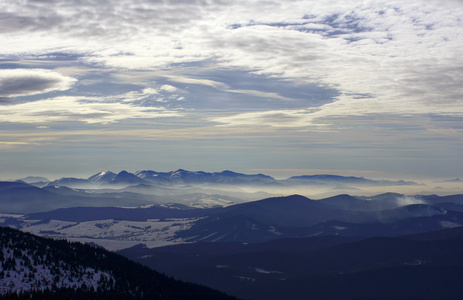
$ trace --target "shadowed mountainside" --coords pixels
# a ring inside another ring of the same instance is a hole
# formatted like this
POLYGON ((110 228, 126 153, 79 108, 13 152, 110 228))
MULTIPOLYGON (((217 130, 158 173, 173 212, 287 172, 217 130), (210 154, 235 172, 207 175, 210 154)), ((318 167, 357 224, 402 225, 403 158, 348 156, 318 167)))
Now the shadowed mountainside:
POLYGON ((151 249, 136 247, 124 250, 120 253, 144 264, 158 269, 170 275, 208 285, 232 293, 237 296, 253 299, 307 299, 307 295, 320 299, 458 299, 463 291, 460 281, 463 275, 463 228, 454 228, 436 232, 432 232, 416 235, 391 238, 378 237, 360 240, 342 237, 314 237, 302 239, 285 239, 264 243, 249 245, 238 243, 205 243, 189 245, 181 245, 151 249))

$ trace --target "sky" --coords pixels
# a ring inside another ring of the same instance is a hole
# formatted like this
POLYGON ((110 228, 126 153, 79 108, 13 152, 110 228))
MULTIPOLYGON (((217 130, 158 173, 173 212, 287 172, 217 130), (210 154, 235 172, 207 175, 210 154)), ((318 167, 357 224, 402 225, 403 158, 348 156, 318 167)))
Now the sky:
POLYGON ((46 0, 0 1, 0 178, 18 178, 30 175, 53 178, 66 177, 88 177, 100 171, 145 170, 167 171, 179 169, 211 171, 231 170, 248 174, 263 173, 279 178, 305 174, 334 174, 360 176, 371 178, 449 178, 463 177, 463 0, 368 1, 313 0, 234 0, 152 0, 100 0, 46 0))

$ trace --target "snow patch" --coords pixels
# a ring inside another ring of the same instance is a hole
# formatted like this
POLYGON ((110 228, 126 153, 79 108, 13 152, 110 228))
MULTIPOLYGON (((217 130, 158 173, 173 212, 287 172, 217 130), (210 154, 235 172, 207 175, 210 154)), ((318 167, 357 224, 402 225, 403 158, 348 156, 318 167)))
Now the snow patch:
POLYGON ((283 234, 277 230, 274 226, 271 226, 269 230, 268 230, 269 232, 274 234, 278 236, 283 234))
POLYGON ((346 230, 347 228, 348 227, 340 226, 332 226, 333 229, 338 230, 346 230))
POLYGON ((263 268, 255 268, 255 270, 257 273, 266 274, 284 274, 283 272, 277 271, 270 271, 266 270, 263 268))
POLYGON ((240 281, 255 282, 256 280, 255 278, 242 276, 233 276, 236 278, 240 279, 240 281))
POLYGON ((454 222, 448 221, 443 220, 445 221, 440 221, 439 223, 442 227, 443 228, 451 228, 460 227, 463 225, 454 222))
MULTIPOLYGON (((56 220, 52 220, 45 222, 37 220, 26 220, 16 215, 18 222, 14 227, 33 234, 46 237, 64 239, 86 243, 96 244, 111 251, 116 251, 131 247, 140 244, 145 244, 149 248, 171 245, 186 242, 180 238, 176 238, 176 233, 181 230, 189 229, 198 218, 192 218, 152 219, 145 221, 137 221, 115 220, 111 219, 81 222, 72 222, 56 220)), ((6 222, 4 220, 0 219, 0 223, 6 222)))

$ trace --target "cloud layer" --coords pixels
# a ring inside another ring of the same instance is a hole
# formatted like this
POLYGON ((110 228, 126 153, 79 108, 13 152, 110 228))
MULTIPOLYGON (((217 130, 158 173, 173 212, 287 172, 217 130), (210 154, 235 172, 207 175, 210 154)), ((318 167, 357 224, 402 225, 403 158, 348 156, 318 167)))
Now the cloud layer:
POLYGON ((53 91, 65 91, 71 88, 71 87, 77 80, 71 77, 65 76, 51 70, 39 69, 5 69, 0 71, 0 99, 41 94, 53 91))
MULTIPOLYGON (((336 103, 319 106, 320 113, 313 115, 311 105, 303 123, 310 124, 320 116, 336 116, 392 113, 425 114, 429 113, 462 115, 463 63, 460 53, 463 36, 461 15, 463 7, 459 1, 297 1, 285 2, 237 1, 226 3, 215 1, 107 1, 96 4, 84 2, 77 4, 57 0, 52 5, 45 1, 30 1, 25 4, 5 2, 1 5, 3 34, 11 42, 0 47, 0 51, 4 56, 27 57, 56 62, 60 59, 55 53, 73 53, 79 55, 79 63, 94 67, 139 70, 163 70, 194 62, 203 62, 210 66, 239 69, 301 83, 312 83, 337 89, 340 93, 336 103)), ((23 96, 55 90, 67 90, 74 80, 45 70, 28 71, 24 70, 5 70, 2 79, 2 97, 23 96)), ((225 84, 204 78, 193 78, 173 72, 169 76, 172 81, 221 87, 225 84)), ((279 111, 262 113, 255 116, 281 114, 286 115, 305 114, 299 110, 283 112, 279 111)), ((224 116, 216 121, 229 123, 242 117, 224 116)), ((254 95, 273 96, 262 91, 253 91, 254 95)), ((296 125, 290 117, 285 126, 296 125)), ((229 93, 242 93, 240 89, 229 93)))
POLYGON ((257 168, 288 168, 349 169, 355 164, 374 169, 386 168, 411 169, 416 173, 440 167, 444 173, 453 168, 455 174, 463 166, 452 161, 463 152, 463 68, 463 2, 456 0, 407 0, 403 1, 367 0, 239 0, 235 1, 207 0, 177 1, 170 0, 74 1, 54 0, 0 1, 0 38, 6 43, 0 43, 0 124, 10 129, 0 144, 9 149, 28 144, 43 145, 40 141, 9 134, 11 130, 39 130, 57 138, 49 143, 74 149, 60 132, 70 134, 78 126, 84 142, 102 144, 102 148, 110 150, 117 133, 110 138, 102 134, 100 140, 84 138, 105 126, 119 132, 130 132, 130 143, 138 140, 141 148, 146 147, 146 157, 139 156, 141 163, 150 158, 152 149, 161 146, 157 141, 168 141, 170 145, 156 155, 166 155, 165 161, 177 161, 177 157, 194 157, 206 161, 215 156, 215 163, 236 160, 246 166, 257 168))
POLYGON ((146 89, 141 92, 134 92, 106 97, 86 97, 64 96, 14 105, 5 106, 1 108, 2 114, 7 117, 9 122, 38 124, 65 121, 75 121, 84 122, 90 124, 99 123, 106 124, 128 119, 149 119, 163 117, 178 117, 182 115, 175 111, 171 111, 161 107, 144 107, 132 104, 132 102, 140 101, 154 94, 156 95, 157 91, 153 89, 146 89))

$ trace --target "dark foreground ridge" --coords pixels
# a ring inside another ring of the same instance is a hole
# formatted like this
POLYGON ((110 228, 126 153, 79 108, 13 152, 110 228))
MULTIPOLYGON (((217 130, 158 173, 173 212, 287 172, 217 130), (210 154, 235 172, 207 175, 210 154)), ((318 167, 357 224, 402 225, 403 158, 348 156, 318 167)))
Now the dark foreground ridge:
POLYGON ((71 243, 64 240, 54 240, 40 237, 13 229, 5 227, 0 227, 0 243, 2 251, 0 251, 0 299, 7 299, 173 299, 236 299, 225 294, 198 284, 188 283, 171 278, 159 273, 119 255, 103 249, 77 243, 71 243))
POLYGON ((376 237, 364 239, 338 236, 322 236, 294 239, 281 239, 263 243, 250 244, 236 243, 200 243, 170 246, 150 249, 139 246, 124 250, 119 253, 177 278, 204 284, 250 300, 309 299, 460 299, 463 292, 463 226, 439 231, 398 237, 376 237))

